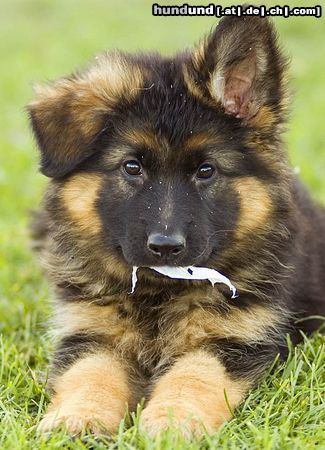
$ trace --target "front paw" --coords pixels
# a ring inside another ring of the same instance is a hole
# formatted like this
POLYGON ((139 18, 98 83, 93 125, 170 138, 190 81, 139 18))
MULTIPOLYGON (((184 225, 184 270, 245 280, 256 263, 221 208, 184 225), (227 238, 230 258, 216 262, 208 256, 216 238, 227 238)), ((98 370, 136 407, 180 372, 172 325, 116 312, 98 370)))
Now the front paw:
POLYGON ((107 414, 99 413, 94 413, 94 411, 81 410, 77 411, 56 409, 45 414, 38 427, 38 433, 48 433, 59 427, 61 427, 71 435, 75 436, 80 434, 86 430, 96 435, 103 434, 111 434, 117 431, 119 424, 119 420, 107 414))
POLYGON ((201 437, 206 431, 211 433, 214 429, 211 419, 201 412, 184 402, 178 402, 174 404, 161 402, 153 403, 149 402, 148 406, 143 411, 140 417, 140 421, 139 425, 140 431, 145 433, 151 436, 155 436, 171 427, 176 428, 181 435, 186 439, 190 439, 193 437, 201 437))

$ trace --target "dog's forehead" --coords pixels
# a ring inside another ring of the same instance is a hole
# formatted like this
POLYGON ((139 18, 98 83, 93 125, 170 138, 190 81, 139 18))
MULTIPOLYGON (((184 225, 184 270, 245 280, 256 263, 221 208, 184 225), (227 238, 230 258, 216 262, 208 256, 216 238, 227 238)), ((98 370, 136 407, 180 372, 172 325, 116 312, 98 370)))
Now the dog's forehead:
POLYGON ((219 110, 209 107, 194 96, 185 83, 181 65, 173 61, 166 62, 162 61, 147 73, 146 80, 143 87, 138 90, 138 95, 120 109, 118 130, 120 135, 128 143, 143 147, 158 148, 167 148, 182 147, 191 148, 218 141, 226 134, 228 127, 219 110))

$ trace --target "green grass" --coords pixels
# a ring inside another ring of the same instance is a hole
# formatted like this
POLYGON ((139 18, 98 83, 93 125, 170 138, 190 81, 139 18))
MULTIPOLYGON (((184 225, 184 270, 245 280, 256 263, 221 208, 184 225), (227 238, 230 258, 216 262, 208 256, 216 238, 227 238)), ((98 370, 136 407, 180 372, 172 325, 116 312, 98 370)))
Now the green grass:
MULTIPOLYGON (((47 334, 47 319, 50 312, 48 288, 29 249, 27 228, 28 210, 39 204, 45 180, 37 172, 37 155, 27 124, 24 106, 32 94, 31 86, 34 81, 54 78, 70 71, 101 49, 117 47, 130 50, 143 49, 157 49, 167 53, 192 43, 214 23, 210 18, 152 18, 150 1, 68 0, 0 0, 0 53, 1 59, 0 84, 0 305, 0 449, 83 449, 87 448, 150 449, 244 448, 253 449, 304 449, 325 448, 324 416, 325 408, 322 402, 325 394, 324 367, 325 363, 324 338, 318 333, 293 350, 286 364, 276 362, 271 373, 236 412, 234 420, 225 426, 215 435, 206 437, 202 442, 185 443, 171 431, 154 442, 140 436, 135 425, 125 431, 122 426, 114 440, 95 440, 90 436, 84 436, 81 440, 73 441, 64 433, 55 433, 47 441, 36 436, 35 428, 48 400, 44 386, 51 344, 47 334)), ((324 82, 325 60, 322 56, 324 25, 323 19, 296 18, 292 19, 276 19, 281 39, 292 58, 292 84, 296 92, 292 107, 292 116, 286 140, 293 165, 300 167, 301 175, 319 202, 325 199, 325 170, 323 117, 325 100, 324 82)))

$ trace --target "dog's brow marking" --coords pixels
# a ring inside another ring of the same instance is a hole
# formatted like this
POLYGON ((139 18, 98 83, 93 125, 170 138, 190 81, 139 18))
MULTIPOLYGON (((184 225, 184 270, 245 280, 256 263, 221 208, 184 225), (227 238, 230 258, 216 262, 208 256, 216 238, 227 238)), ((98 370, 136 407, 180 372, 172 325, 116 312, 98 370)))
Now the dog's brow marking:
POLYGON ((189 150, 195 149, 199 147, 203 147, 209 145, 218 143, 218 139, 217 137, 206 132, 200 132, 190 136, 184 143, 184 147, 189 150))
POLYGON ((155 135, 150 130, 138 128, 128 129, 124 134, 124 136, 131 146, 132 145, 137 145, 145 147, 148 149, 153 150, 158 150, 159 146, 155 135))

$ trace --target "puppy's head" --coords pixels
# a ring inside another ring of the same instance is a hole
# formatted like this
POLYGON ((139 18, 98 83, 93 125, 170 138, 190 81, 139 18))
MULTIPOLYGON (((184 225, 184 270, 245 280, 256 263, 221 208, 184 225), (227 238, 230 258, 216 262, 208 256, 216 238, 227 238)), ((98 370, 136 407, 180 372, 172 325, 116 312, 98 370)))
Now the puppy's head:
POLYGON ((279 185, 284 170, 283 157, 277 149, 285 105, 284 60, 278 49, 273 28, 265 18, 225 18, 193 51, 180 53, 173 58, 163 58, 156 54, 130 55, 117 52, 102 55, 83 71, 37 89, 37 97, 29 106, 31 122, 41 153, 41 172, 53 179, 59 201, 53 211, 61 211, 62 226, 70 227, 83 235, 85 241, 96 235, 105 253, 114 255, 128 265, 149 266, 156 265, 215 265, 230 248, 268 232, 276 208, 275 191, 269 187, 279 185))

